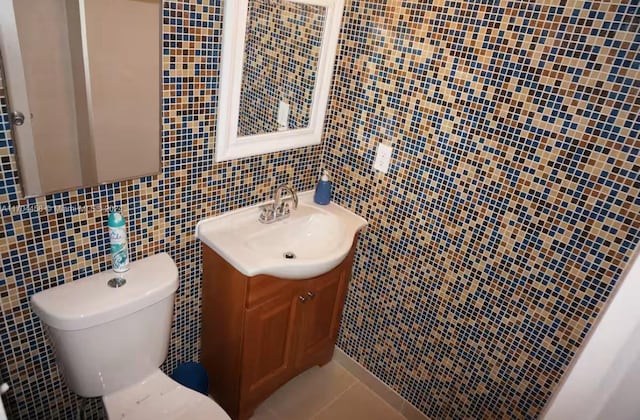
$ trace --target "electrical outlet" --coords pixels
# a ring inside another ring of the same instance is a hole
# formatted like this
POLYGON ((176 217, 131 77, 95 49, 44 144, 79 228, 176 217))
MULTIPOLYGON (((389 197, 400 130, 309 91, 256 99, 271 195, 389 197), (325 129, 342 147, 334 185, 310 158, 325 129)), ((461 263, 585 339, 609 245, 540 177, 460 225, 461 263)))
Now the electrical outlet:
POLYGON ((379 143, 377 148, 376 157, 373 165, 374 169, 387 174, 389 168, 391 157, 393 152, 393 148, 391 146, 383 144, 384 143, 379 143))

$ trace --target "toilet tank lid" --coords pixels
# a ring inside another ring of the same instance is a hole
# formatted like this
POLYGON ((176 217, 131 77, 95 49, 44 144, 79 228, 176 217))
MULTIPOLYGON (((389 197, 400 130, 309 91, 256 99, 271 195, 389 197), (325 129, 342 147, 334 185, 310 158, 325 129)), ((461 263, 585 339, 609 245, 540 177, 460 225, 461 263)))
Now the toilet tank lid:
POLYGON ((35 313, 39 316, 44 324, 62 330, 77 330, 87 328, 121 318, 160 301, 175 292, 178 286, 178 271, 174 262, 168 254, 162 253, 130 263, 129 271, 123 273, 116 273, 111 270, 103 272, 39 292, 31 297, 31 304, 35 313), (111 278, 122 278, 127 282, 119 288, 110 287, 108 283, 111 278))

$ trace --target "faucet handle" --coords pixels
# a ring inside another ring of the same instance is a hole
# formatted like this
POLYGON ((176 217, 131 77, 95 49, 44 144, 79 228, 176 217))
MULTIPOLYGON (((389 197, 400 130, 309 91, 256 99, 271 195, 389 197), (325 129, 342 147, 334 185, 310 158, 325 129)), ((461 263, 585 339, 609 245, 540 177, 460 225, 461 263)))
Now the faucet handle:
POLYGON ((275 221, 277 211, 273 205, 274 204, 266 204, 268 205, 263 205, 259 207, 260 211, 259 217, 259 221, 262 223, 270 223, 274 221, 275 221))

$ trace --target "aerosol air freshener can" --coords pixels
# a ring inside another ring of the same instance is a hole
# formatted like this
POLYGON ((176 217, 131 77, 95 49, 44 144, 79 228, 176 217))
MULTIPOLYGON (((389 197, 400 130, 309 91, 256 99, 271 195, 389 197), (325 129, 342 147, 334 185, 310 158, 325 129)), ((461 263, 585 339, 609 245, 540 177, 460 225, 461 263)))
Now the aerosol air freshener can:
POLYGON ((108 222, 111 250, 113 271, 118 273, 127 271, 129 268, 129 262, 127 241, 125 220, 119 212, 115 211, 110 213, 108 222))

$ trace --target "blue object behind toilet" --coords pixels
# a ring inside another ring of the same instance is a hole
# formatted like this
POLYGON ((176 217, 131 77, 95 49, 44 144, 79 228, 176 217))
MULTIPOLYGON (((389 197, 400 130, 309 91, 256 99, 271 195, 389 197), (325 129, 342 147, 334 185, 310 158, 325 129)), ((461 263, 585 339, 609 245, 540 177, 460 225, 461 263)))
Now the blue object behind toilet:
POLYGON ((200 363, 192 362, 186 362, 178 365, 171 375, 172 379, 184 386, 201 393, 208 396, 208 376, 206 370, 200 363))

